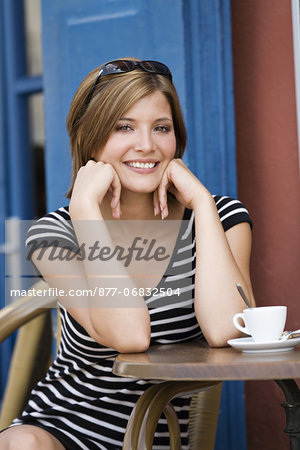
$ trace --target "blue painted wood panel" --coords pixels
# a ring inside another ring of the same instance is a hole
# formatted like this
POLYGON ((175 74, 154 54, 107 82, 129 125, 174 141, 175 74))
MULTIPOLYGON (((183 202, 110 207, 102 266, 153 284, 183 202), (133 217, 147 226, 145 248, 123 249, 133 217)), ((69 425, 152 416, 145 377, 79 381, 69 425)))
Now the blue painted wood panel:
MULTIPOLYGON (((26 75, 26 69, 23 3, 18 0, 1 0, 0 5, 0 132, 0 247, 3 251, 4 239, 4 223, 6 218, 14 216, 21 219, 32 218, 34 214, 33 185, 33 161, 29 137, 29 127, 27 103, 27 94, 41 89, 41 78, 28 79, 26 75)), ((0 358, 0 385, 2 393, 6 380, 8 363, 14 338, 9 338, 1 345, 0 358)), ((2 250, 0 256, 0 307, 5 306, 5 259, 2 250)))
MULTIPOLYGON (((5 99, 4 101, 5 88, 3 64, 4 60, 4 49, 3 42, 4 36, 3 29, 1 26, 0 31, 0 246, 4 244, 4 238, 5 220, 7 213, 6 190, 5 152, 6 141, 5 136, 6 121, 5 112, 5 99)), ((6 342, 1 346, 0 357, 0 392, 3 392, 6 380, 7 372, 6 368, 10 350, 10 342, 6 342)), ((0 254, 0 306, 4 307, 4 300, 5 286, 4 282, 5 262, 4 254, 0 254)), ((0 23, 3 23, 3 5, 0 5, 0 23)))
POLYGON ((5 56, 4 74, 5 78, 5 94, 7 121, 6 139, 7 137, 6 149, 7 193, 7 214, 22 219, 29 219, 33 217, 34 211, 33 188, 33 170, 31 150, 29 143, 29 128, 27 98, 20 90, 21 86, 18 87, 19 79, 24 80, 26 76, 25 39, 23 2, 16 0, 3 0, 2 4, 3 12, 3 22, 2 22, 4 37, 3 44, 5 56))
POLYGON ((191 0, 184 3, 185 45, 186 70, 187 120, 189 139, 188 146, 191 166, 211 192, 236 196, 235 132, 234 121, 233 88, 231 39, 230 0, 191 0))

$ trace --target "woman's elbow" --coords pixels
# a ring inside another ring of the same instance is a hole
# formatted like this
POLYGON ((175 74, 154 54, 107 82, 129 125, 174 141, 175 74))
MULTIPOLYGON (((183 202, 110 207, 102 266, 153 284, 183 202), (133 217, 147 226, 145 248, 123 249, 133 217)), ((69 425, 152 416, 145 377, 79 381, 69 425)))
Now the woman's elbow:
POLYGON ((141 353, 147 351, 150 344, 151 333, 150 326, 139 326, 135 327, 127 326, 119 326, 115 323, 100 327, 94 324, 91 319, 91 333, 89 333, 97 342, 104 346, 115 350, 120 353, 141 353))
POLYGON ((227 341, 233 338, 238 336, 234 335, 233 337, 232 333, 228 334, 218 333, 208 333, 205 337, 210 347, 227 347, 228 345, 227 341))
POLYGON ((142 353, 147 351, 149 347, 150 343, 150 339, 146 336, 143 336, 139 337, 135 337, 135 339, 134 340, 130 339, 123 339, 118 341, 114 346, 115 349, 120 353, 142 353))
POLYGON ((221 348, 219 347, 224 347, 228 346, 227 341, 226 341, 222 339, 206 338, 207 341, 210 347, 221 348))

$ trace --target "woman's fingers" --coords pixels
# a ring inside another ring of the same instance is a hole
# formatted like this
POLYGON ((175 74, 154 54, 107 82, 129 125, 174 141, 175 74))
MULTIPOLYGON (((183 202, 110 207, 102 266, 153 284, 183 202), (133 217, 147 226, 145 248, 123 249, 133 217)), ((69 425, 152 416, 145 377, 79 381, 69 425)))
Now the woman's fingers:
POLYGON ((114 219, 120 219, 121 213, 120 203, 121 189, 121 184, 118 176, 114 169, 112 169, 114 174, 112 182, 109 189, 111 190, 111 200, 110 205, 112 209, 112 214, 114 219))
POLYGON ((158 198, 161 216, 164 220, 168 215, 169 214, 167 202, 167 193, 169 184, 168 173, 168 166, 164 173, 162 179, 158 188, 158 198))
POLYGON ((160 208, 158 196, 158 190, 156 189, 153 193, 153 204, 154 212, 154 216, 156 216, 160 214, 160 208))
POLYGON ((113 218, 119 219, 121 214, 120 206, 121 184, 118 176, 112 165, 101 161, 89 160, 86 165, 81 167, 76 178, 74 193, 79 199, 94 198, 100 206, 105 196, 107 195, 109 199, 113 218))
POLYGON ((192 173, 180 159, 173 159, 168 165, 164 173, 160 184, 158 188, 158 194, 162 217, 166 218, 168 214, 167 195, 168 191, 174 195, 181 204, 188 208, 193 209, 193 205, 197 198, 199 191, 204 189, 203 185, 200 182, 192 173))
POLYGON ((106 186, 106 190, 105 195, 109 194, 110 200, 110 204, 112 211, 112 215, 114 219, 120 219, 121 214, 120 203, 121 189, 121 185, 120 180, 115 170, 111 164, 105 163, 100 161, 96 163, 101 166, 102 170, 105 174, 102 178, 105 182, 106 186))

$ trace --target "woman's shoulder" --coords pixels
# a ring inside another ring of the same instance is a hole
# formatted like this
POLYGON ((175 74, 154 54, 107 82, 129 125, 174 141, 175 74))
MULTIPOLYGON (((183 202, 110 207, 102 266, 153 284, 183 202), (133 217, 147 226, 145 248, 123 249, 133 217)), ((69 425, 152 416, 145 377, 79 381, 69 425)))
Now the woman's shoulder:
POLYGON ((214 199, 219 216, 225 232, 226 231, 237 224, 245 222, 249 223, 249 224, 252 229, 252 221, 248 211, 244 204, 240 200, 227 196, 213 195, 213 199, 214 199))
POLYGON ((54 246, 67 248, 77 250, 78 244, 70 217, 68 205, 47 214, 34 222, 28 230, 26 240, 26 246, 28 251, 38 248, 54 246))
POLYGON ((51 221, 60 220, 58 221, 70 220, 69 206, 63 206, 54 211, 50 212, 49 212, 37 220, 37 223, 39 223, 43 221, 51 221))
POLYGON ((42 233, 46 232, 45 230, 55 229, 60 230, 64 229, 69 230, 73 230, 73 228, 71 220, 68 206, 64 206, 54 211, 48 213, 36 220, 34 222, 29 229, 28 233, 29 235, 38 233, 42 233))

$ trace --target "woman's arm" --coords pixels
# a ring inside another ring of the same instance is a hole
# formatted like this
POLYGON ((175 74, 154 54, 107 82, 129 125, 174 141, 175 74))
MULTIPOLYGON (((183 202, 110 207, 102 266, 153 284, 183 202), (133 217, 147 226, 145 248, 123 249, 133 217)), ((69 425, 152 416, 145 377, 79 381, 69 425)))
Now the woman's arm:
POLYGON ((124 353, 143 352, 149 347, 150 337, 150 321, 148 311, 143 299, 136 297, 131 298, 131 308, 124 307, 124 296, 107 296, 91 295, 96 286, 104 286, 106 281, 93 278, 88 279, 82 260, 78 261, 75 254, 70 255, 71 261, 57 259, 53 262, 50 257, 53 247, 43 249, 43 257, 39 258, 40 250, 34 250, 32 257, 32 261, 47 282, 50 287, 61 289, 64 294, 59 299, 62 304, 74 318, 88 333, 94 339, 101 344, 108 347, 124 353))
POLYGON ((224 233, 214 200, 211 196, 203 198, 200 196, 194 207, 195 217, 196 247, 197 256, 195 280, 195 309, 197 318, 206 338, 211 346, 224 346, 230 338, 238 337, 239 333, 231 322, 234 314, 244 309, 245 305, 236 288, 236 283, 241 283, 249 299, 254 303, 250 279, 249 268, 251 248, 251 230, 248 223, 243 223, 236 225, 224 233))
POLYGON ((227 340, 239 335, 232 323, 232 318, 234 314, 244 309, 245 305, 236 288, 236 283, 240 283, 254 305, 249 270, 249 266, 251 247, 251 232, 249 224, 242 223, 231 228, 225 233, 223 229, 213 197, 202 184, 187 168, 181 160, 173 160, 168 166, 158 191, 158 197, 163 216, 167 217, 168 211, 166 191, 172 192, 180 203, 189 208, 194 210, 195 216, 196 250, 197 255, 195 281, 195 310, 198 322, 210 346, 226 346, 227 340))
POLYGON ((108 190, 112 190, 111 205, 114 218, 118 218, 120 213, 119 197, 121 188, 119 180, 114 170, 109 164, 97 163, 89 161, 78 173, 75 183, 69 209, 72 222, 80 248, 85 249, 85 256, 80 259, 73 254, 69 259, 51 261, 50 256, 52 249, 48 248, 43 254, 43 258, 37 258, 40 253, 37 249, 32 256, 33 262, 51 287, 55 287, 64 291, 66 295, 60 299, 72 315, 96 341, 105 346, 115 349, 120 352, 142 352, 148 348, 150 341, 150 319, 148 310, 143 298, 135 295, 124 296, 124 288, 131 294, 135 286, 134 281, 128 274, 122 262, 115 259, 102 260, 98 258, 89 258, 90 249, 97 243, 97 247, 106 247, 112 250, 114 246, 100 211, 100 205, 108 190), (70 290, 80 293, 90 293, 89 295, 69 296, 70 290))

